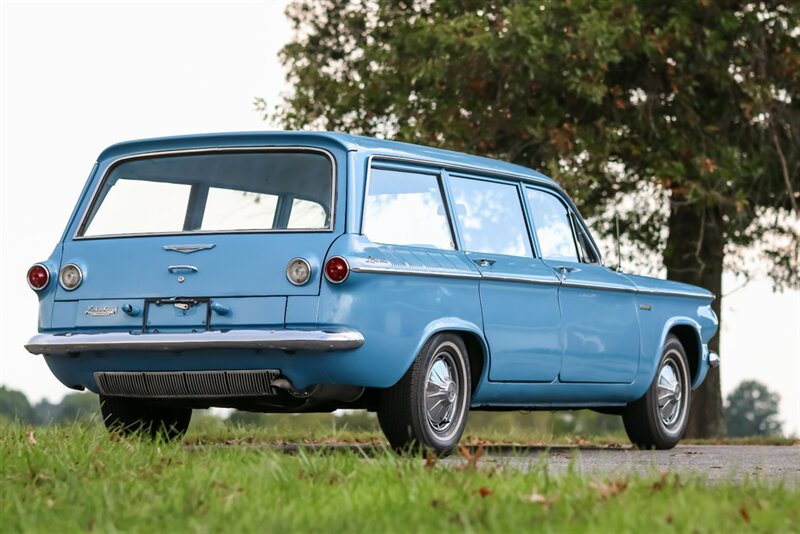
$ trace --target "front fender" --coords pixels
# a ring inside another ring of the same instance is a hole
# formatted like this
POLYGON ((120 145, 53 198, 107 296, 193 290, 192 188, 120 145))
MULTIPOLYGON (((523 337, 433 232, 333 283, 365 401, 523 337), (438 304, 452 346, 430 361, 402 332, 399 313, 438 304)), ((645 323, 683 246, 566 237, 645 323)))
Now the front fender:
MULTIPOLYGON (((687 352, 687 357, 697 359, 697 369, 692 384, 692 390, 696 389, 701 385, 704 380, 709 368, 709 351, 707 345, 703 342, 701 333, 703 330, 702 325, 697 321, 689 317, 676 317, 667 321, 663 329, 660 340, 658 351, 653 360, 652 368, 653 370, 649 384, 655 376, 655 372, 661 357, 661 353, 666 342, 667 336, 677 327, 686 327, 692 333, 691 340, 693 345, 684 347, 687 352)), ((681 340, 684 345, 688 342, 684 335, 681 340)))

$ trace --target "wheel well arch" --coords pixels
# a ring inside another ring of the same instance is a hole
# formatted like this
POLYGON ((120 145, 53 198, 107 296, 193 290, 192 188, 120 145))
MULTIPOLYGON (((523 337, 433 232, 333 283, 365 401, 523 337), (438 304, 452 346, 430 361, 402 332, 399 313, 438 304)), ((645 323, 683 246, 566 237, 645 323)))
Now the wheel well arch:
POLYGON ((698 332, 694 326, 687 324, 676 324, 671 326, 666 335, 672 334, 679 340, 685 351, 688 360, 692 383, 695 379, 699 371, 702 358, 702 344, 700 336, 698 332))
POLYGON ((453 331, 453 333, 460 336, 466 345, 470 368, 471 388, 473 395, 481 381, 485 370, 488 366, 486 364, 487 354, 483 345, 483 340, 478 337, 475 333, 467 331, 453 331))
POLYGON ((431 329, 424 338, 422 344, 426 343, 429 339, 438 334, 452 334, 460 337, 466 346, 470 369, 470 377, 473 396, 484 379, 484 375, 488 374, 489 362, 489 356, 488 345, 483 337, 476 328, 465 325, 451 325, 445 326, 443 325, 438 328, 431 329))

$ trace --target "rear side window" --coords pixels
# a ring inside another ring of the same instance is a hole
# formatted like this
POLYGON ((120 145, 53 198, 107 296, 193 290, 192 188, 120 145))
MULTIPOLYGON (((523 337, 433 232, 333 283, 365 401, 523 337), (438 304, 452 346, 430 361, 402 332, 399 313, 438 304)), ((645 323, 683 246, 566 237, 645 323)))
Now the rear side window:
POLYGON ((562 261, 579 262, 569 214, 566 207, 556 196, 541 190, 528 188, 526 192, 529 209, 543 258, 562 261))
POLYGON ((240 231, 323 230, 332 228, 333 164, 327 155, 310 151, 261 151, 255 152, 201 153, 146 157, 125 161, 113 167, 105 179, 79 232, 79 236, 99 236, 123 234, 214 232, 240 231))
POLYGON ((363 227, 362 232, 374 243, 418 246, 442 249, 454 249, 455 245, 448 221, 438 176, 427 174, 381 169, 372 169, 365 202, 363 227))
POLYGON ((532 250, 518 191, 516 185, 459 177, 451 177, 450 183, 461 233, 464 240, 465 251, 517 256, 532 257, 532 250))

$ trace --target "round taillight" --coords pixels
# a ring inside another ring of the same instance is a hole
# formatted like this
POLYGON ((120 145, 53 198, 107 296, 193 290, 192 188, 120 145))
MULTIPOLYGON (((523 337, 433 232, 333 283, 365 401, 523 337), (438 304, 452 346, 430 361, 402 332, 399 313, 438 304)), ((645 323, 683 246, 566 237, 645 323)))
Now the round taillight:
POLYGON ((308 261, 302 258, 294 258, 288 263, 286 270, 286 275, 291 284, 298 286, 306 284, 310 279, 312 270, 308 261))
POLYGON ((334 256, 326 262, 324 270, 326 278, 333 283, 341 283, 347 279, 350 270, 347 261, 343 258, 339 256, 334 256))
POLYGON ((48 285, 50 277, 49 270, 44 266, 40 264, 35 264, 27 271, 27 280, 29 287, 36 291, 39 291, 43 289, 48 285))
POLYGON ((70 291, 76 289, 82 281, 83 275, 81 269, 76 265, 71 263, 63 266, 59 274, 59 283, 65 290, 70 291))

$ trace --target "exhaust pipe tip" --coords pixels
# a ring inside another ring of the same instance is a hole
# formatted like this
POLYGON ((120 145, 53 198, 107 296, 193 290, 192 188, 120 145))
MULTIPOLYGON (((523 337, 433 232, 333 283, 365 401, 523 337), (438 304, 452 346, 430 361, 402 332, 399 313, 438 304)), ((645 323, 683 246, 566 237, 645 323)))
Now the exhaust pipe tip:
POLYGON ((300 399, 306 399, 316 401, 335 401, 348 403, 357 401, 363 395, 365 388, 361 386, 330 384, 317 384, 312 386, 305 390, 297 390, 288 378, 284 377, 280 377, 272 381, 272 385, 277 388, 282 389, 294 397, 300 399))

